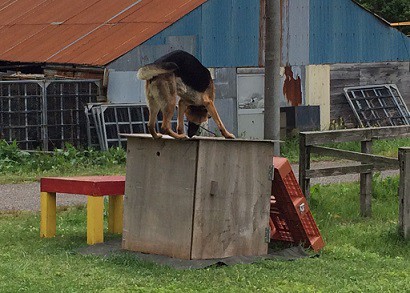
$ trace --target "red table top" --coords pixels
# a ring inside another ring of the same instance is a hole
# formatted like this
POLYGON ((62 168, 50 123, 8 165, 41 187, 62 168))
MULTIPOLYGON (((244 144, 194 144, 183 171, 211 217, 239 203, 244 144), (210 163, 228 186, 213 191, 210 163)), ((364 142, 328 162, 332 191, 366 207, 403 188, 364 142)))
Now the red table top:
POLYGON ((125 176, 80 176, 76 177, 49 177, 41 178, 40 183, 40 188, 41 192, 53 192, 58 193, 79 194, 92 196, 115 195, 123 195, 125 192, 125 176))

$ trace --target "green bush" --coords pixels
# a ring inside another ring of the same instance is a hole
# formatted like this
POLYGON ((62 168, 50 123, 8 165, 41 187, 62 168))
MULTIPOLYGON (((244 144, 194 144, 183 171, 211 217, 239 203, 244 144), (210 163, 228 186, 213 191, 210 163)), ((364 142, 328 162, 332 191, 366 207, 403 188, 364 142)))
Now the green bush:
POLYGON ((14 172, 19 169, 21 165, 26 163, 28 158, 30 155, 28 152, 22 151, 19 149, 16 142, 9 144, 4 140, 0 140, 0 173, 7 172, 14 172))
POLYGON ((8 143, 4 140, 0 140, 0 175, 9 174, 40 174, 49 173, 62 174, 80 172, 87 170, 91 171, 94 169, 109 169, 114 166, 124 167, 126 158, 126 153, 124 149, 118 147, 109 149, 108 151, 99 151, 91 148, 85 149, 77 149, 70 144, 66 144, 64 149, 55 149, 52 153, 36 152, 29 152, 20 150, 16 142, 8 143))

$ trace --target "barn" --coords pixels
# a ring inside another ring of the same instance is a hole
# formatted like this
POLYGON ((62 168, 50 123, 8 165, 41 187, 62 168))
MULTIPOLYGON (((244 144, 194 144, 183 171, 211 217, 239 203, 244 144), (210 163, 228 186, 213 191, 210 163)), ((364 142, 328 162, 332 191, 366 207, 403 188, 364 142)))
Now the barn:
MULTIPOLYGON (((131 113, 131 105, 145 103, 142 83, 136 79, 135 71, 142 65, 151 62, 171 50, 182 49, 193 54, 210 69, 216 84, 218 109, 227 128, 237 135, 249 138, 263 138, 264 42, 266 37, 264 23, 266 0, 177 0, 173 1, 155 0, 87 0, 62 1, 42 0, 0 0, 0 134, 7 140, 17 140, 22 147, 47 149, 62 146, 64 142, 93 145, 91 131, 97 131, 90 126, 90 116, 84 108, 91 104, 130 105, 126 110, 131 113)), ((352 127, 356 122, 343 93, 344 87, 372 84, 396 84, 407 104, 410 105, 410 50, 410 39, 384 20, 368 11, 352 0, 282 0, 281 50, 283 91, 281 102, 284 128, 328 129, 332 121, 342 119, 346 125, 352 127)), ((143 123, 144 113, 127 116, 133 124, 131 131, 144 130, 134 123, 143 123)), ((118 120, 104 124, 106 129, 113 128, 121 132, 127 131, 118 120)), ((112 146, 118 141, 112 139, 112 146)), ((216 127, 210 123, 209 129, 216 127)))

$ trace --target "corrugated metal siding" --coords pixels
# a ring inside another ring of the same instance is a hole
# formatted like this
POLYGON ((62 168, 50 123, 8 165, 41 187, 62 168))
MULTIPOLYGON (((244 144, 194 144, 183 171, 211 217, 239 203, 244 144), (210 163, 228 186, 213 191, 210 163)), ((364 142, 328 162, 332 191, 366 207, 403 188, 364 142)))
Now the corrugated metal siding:
POLYGON ((118 71, 134 71, 146 64, 154 62, 159 57, 164 55, 174 50, 183 50, 187 52, 195 55, 197 46, 196 45, 197 36, 171 36, 167 37, 164 44, 152 45, 146 45, 146 43, 135 48, 119 58, 109 64, 106 68, 118 71))
POLYGON ((195 55, 201 59, 201 42, 200 33, 202 22, 201 23, 202 15, 202 11, 201 6, 188 14, 158 34, 154 36, 148 40, 142 45, 147 46, 153 46, 164 45, 167 43, 169 36, 195 36, 196 42, 195 55))
POLYGON ((166 43, 166 37, 180 35, 193 35, 197 37, 197 46, 196 55, 203 63, 206 67, 243 67, 258 66, 259 26, 259 18, 260 0, 255 0, 251 1, 245 0, 209 0, 205 3, 172 25, 143 44, 146 45, 161 45, 166 43))
POLYGON ((202 5, 202 41, 202 60, 206 66, 215 67, 258 66, 259 25, 260 1, 256 0, 252 1, 246 0, 211 0, 202 5))
POLYGON ((282 65, 307 65, 309 61, 309 0, 282 0, 282 65))
POLYGON ((378 18, 350 0, 310 0, 310 37, 309 41, 310 47, 310 64, 343 63, 379 62, 386 61, 405 61, 410 59, 410 39, 378 18))

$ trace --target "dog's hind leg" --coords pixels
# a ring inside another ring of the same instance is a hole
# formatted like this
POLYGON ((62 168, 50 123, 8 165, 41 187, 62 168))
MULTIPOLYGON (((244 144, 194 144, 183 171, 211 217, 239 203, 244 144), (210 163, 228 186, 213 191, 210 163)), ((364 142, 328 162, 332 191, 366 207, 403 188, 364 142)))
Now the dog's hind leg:
POLYGON ((153 138, 157 139, 162 137, 162 134, 156 132, 155 127, 155 123, 157 118, 158 112, 159 114, 160 107, 157 103, 151 100, 148 104, 149 104, 149 116, 148 129, 153 138))
POLYGON ((175 133, 172 129, 171 124, 171 120, 173 116, 175 109, 176 103, 169 103, 160 111, 162 111, 163 117, 162 128, 164 132, 177 139, 182 139, 186 138, 186 134, 181 134, 175 133))
POLYGON ((178 105, 178 115, 177 126, 177 130, 178 134, 183 134, 185 133, 184 128, 184 114, 187 108, 187 104, 181 99, 180 98, 178 105))

